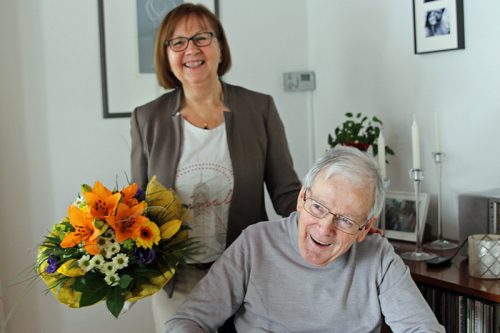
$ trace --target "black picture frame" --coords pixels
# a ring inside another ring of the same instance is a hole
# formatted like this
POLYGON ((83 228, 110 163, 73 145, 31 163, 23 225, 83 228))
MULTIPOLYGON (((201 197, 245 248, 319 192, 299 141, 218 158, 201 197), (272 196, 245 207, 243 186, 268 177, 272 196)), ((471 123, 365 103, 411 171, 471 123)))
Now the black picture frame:
POLYGON ((413 0, 414 45, 414 50, 415 54, 421 54, 462 49, 465 49, 464 22, 464 13, 463 0, 413 0))
MULTIPOLYGON (((139 69, 139 32, 136 24, 138 11, 136 5, 141 2, 137 0, 97 0, 98 10, 100 55, 102 104, 104 118, 117 118, 130 117, 132 112, 133 108, 157 97, 165 91, 157 83, 154 73, 141 73, 139 69), (134 53, 133 60, 127 58, 134 53)), ((203 3, 218 16, 219 12, 219 0, 201 0, 196 3, 203 3)))

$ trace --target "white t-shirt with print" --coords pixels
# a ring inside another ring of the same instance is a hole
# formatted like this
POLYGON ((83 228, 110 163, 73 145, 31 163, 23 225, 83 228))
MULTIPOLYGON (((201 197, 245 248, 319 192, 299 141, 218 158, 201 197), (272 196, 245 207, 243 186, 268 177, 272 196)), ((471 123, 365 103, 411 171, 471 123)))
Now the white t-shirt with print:
POLYGON ((195 262, 212 262, 219 258, 226 246, 226 235, 229 206, 232 198, 234 179, 227 141, 225 124, 209 130, 198 128, 187 121, 183 120, 183 135, 184 139, 181 156, 176 175, 176 190, 183 204, 187 204, 189 208, 189 216, 188 223, 191 228, 190 235, 200 242, 203 246, 200 250, 200 254, 194 257, 195 262))

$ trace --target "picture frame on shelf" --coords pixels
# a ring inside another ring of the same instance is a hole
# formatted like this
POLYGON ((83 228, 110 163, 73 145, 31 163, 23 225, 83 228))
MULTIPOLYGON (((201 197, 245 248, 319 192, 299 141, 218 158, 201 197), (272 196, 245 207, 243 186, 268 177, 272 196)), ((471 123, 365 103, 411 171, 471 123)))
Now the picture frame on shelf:
MULTIPOLYGON (((102 98, 104 118, 112 118, 129 117, 135 107, 146 103, 166 92, 157 82, 153 64, 156 33, 165 15, 177 5, 186 2, 181 0, 171 1, 152 0, 148 1, 126 0, 98 0, 98 5, 102 98)), ((202 4, 218 15, 218 0, 200 0, 196 2, 202 4)))
MULTIPOLYGON (((389 191, 386 193, 385 204, 385 227, 384 234, 387 238, 405 241, 416 242, 417 229, 416 228, 416 215, 415 194, 411 192, 393 191, 389 191)), ((420 234, 423 235, 426 222, 430 198, 428 193, 420 193, 419 200, 419 204, 420 234)))
POLYGON ((464 23, 463 0, 413 0, 414 40, 414 50, 415 54, 421 54, 435 52, 461 49, 465 49, 464 28, 464 23))

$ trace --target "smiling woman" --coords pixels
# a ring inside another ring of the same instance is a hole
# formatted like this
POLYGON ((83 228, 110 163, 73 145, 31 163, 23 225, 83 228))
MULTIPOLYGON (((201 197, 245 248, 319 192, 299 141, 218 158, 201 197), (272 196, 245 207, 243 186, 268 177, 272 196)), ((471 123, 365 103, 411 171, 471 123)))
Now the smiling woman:
MULTIPOLYGON (((188 261, 188 265, 179 271, 174 285, 170 284, 165 291, 153 297, 153 310, 157 332, 163 332, 163 323, 174 313, 197 282, 205 275, 212 264, 247 226, 267 218, 264 200, 264 182, 268 190, 277 213, 286 216, 295 210, 297 196, 300 190, 300 182, 294 170, 283 126, 271 96, 226 83, 220 79, 231 68, 231 55, 225 32, 218 18, 204 6, 184 3, 168 13, 160 26, 155 45, 155 66, 158 81, 168 92, 156 99, 135 109, 131 119, 132 151, 131 155, 133 179, 143 185, 154 174, 169 187, 175 187, 183 203, 191 208, 187 224, 191 227, 190 235, 203 243, 202 251, 188 261)), ((218 332, 226 332, 224 327, 218 332)))

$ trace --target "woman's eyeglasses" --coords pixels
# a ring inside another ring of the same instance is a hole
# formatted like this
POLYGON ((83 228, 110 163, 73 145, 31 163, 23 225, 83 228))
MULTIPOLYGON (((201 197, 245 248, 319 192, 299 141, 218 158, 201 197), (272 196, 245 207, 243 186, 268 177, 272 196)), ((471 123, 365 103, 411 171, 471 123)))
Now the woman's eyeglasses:
POLYGON ((177 37, 169 40, 164 43, 173 51, 176 52, 180 52, 186 50, 188 47, 189 41, 193 41, 196 46, 201 47, 210 45, 212 41, 215 36, 213 32, 201 32, 196 34, 189 38, 187 37, 177 37))

